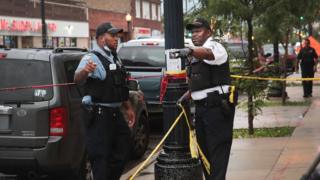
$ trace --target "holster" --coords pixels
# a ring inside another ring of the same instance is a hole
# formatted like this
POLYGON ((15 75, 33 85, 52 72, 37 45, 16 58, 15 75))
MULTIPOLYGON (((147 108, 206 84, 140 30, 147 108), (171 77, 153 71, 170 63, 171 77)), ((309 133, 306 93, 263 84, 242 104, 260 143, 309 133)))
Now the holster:
POLYGON ((92 106, 84 105, 82 105, 84 112, 83 110, 84 114, 83 116, 84 120, 83 118, 86 127, 88 128, 89 127, 93 124, 95 118, 95 114, 93 109, 92 106))
POLYGON ((230 115, 232 113, 234 104, 230 102, 230 93, 223 94, 219 94, 218 90, 213 92, 207 94, 207 106, 210 107, 221 107, 222 113, 226 116, 230 115))

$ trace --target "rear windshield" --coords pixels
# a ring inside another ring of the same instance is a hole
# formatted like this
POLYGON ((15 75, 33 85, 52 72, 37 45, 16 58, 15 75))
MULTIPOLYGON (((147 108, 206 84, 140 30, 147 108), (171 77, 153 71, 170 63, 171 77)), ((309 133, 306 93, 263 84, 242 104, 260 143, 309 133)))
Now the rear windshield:
POLYGON ((247 44, 243 43, 245 44, 237 43, 228 43, 226 44, 229 55, 232 58, 246 58, 248 53, 247 52, 248 49, 247 44))
POLYGON ((49 61, 47 62, 36 60, 26 60, 6 59, 0 60, 0 71, 1 75, 0 82, 0 103, 31 102, 47 101, 52 98, 53 94, 53 87, 41 87, 41 85, 48 85, 52 84, 51 70, 49 61), (9 90, 5 88, 13 88, 9 90))
POLYGON ((121 60, 122 60, 125 66, 137 66, 156 67, 164 67, 165 65, 165 57, 164 48, 162 47, 144 46, 140 46, 138 47, 122 47, 119 51, 119 56, 121 60))

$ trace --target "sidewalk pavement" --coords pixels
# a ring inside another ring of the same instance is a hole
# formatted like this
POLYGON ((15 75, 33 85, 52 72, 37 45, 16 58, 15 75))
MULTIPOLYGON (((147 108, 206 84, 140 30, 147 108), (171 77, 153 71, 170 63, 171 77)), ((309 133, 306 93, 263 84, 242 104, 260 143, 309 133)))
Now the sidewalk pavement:
MULTIPOLYGON (((271 138, 260 138, 234 139, 231 152, 227 176, 227 180, 298 180, 306 171, 316 156, 319 151, 320 139, 320 110, 320 87, 316 85, 313 89, 313 98, 311 98, 312 103, 310 107, 302 106, 287 106, 265 107, 262 114, 257 116, 254 121, 254 127, 268 127, 291 126, 297 126, 291 137, 271 138)), ((154 180, 154 165, 157 155, 156 155, 138 177, 134 178, 137 180, 154 180)), ((242 109, 237 109, 235 119, 235 123, 234 128, 245 128, 248 126, 246 113, 242 109)), ((302 94, 302 86, 293 86, 287 88, 288 95, 291 101, 303 101, 302 94)), ((126 179, 135 172, 138 167, 137 166, 122 176, 121 180, 126 179)))

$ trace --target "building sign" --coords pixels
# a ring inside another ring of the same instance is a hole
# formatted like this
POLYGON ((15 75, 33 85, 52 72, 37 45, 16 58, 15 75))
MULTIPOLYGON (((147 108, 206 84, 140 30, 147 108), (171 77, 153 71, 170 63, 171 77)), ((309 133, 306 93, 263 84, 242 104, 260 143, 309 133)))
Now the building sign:
MULTIPOLYGON (((5 36, 42 36, 42 26, 41 19, 31 18, 14 17, 4 16, 0 16, 0 36, 4 35, 5 36)), ((50 37, 78 37, 89 38, 89 26, 88 22, 68 21, 52 20, 48 19, 46 20, 47 28, 47 35, 50 37)))
POLYGON ((137 39, 147 37, 151 37, 151 29, 149 28, 138 27, 134 27, 133 36, 135 36, 133 37, 137 39))
MULTIPOLYGON (((0 19, 0 31, 4 31, 19 32, 29 32, 27 31, 36 32, 41 32, 42 27, 42 23, 39 21, 36 22, 28 20, 14 20, 10 21, 6 19, 0 19)), ((57 26, 56 23, 47 23, 47 30, 50 32, 54 32, 57 30, 57 26)))

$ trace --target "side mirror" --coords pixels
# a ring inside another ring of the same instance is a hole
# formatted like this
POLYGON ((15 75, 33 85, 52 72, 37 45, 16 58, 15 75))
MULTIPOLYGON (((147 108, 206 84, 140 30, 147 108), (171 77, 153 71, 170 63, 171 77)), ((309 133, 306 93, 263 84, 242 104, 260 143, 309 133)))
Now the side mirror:
POLYGON ((128 86, 129 90, 133 91, 137 91, 140 90, 140 86, 138 80, 131 79, 129 80, 128 81, 128 86))

